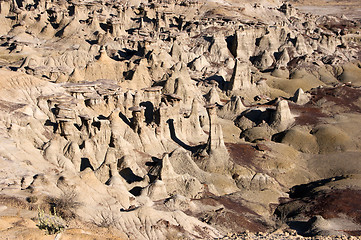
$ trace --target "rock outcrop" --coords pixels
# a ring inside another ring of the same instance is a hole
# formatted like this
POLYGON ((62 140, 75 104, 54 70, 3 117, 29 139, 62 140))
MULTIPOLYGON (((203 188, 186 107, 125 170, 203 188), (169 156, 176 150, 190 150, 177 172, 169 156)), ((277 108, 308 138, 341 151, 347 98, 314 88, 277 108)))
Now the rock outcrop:
MULTIPOLYGON (((277 7, 277 1, 236 2, 188 1, 106 1, 98 2, 6 0, 0 2, 0 190, 0 221, 8 213, 4 206, 55 211, 68 223, 68 229, 93 225, 104 227, 123 239, 215 239, 229 232, 248 230, 255 232, 270 230, 280 226, 272 213, 279 205, 280 216, 289 219, 308 207, 289 213, 294 208, 280 208, 293 202, 292 187, 318 180, 333 182, 341 176, 348 180, 327 189, 332 196, 335 187, 348 186, 350 191, 359 191, 358 180, 352 174, 360 174, 360 130, 359 125, 361 108, 360 91, 360 25, 357 21, 328 16, 321 17, 301 12, 287 3, 277 7)), ((311 220, 309 234, 333 233, 332 224, 324 227, 324 223, 335 223, 324 216, 311 220)), ((360 218, 345 207, 338 209, 340 216, 356 220, 360 218)), ((1 237, 9 228, 5 225, 0 230, 1 237)), ((355 225, 353 231, 359 231, 360 222, 355 225)))

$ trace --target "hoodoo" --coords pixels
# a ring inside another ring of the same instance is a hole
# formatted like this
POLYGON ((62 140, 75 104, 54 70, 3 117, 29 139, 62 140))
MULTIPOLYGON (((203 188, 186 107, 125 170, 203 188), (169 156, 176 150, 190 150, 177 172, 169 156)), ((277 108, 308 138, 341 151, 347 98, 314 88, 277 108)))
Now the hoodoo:
POLYGON ((361 194, 361 97, 361 45, 360 0, 299 1, 287 0, 283 3, 273 0, 236 1, 170 0, 108 0, 96 1, 0 0, 0 239, 125 239, 134 240, 193 239, 303 239, 303 236, 350 239, 361 232, 360 198, 361 194))

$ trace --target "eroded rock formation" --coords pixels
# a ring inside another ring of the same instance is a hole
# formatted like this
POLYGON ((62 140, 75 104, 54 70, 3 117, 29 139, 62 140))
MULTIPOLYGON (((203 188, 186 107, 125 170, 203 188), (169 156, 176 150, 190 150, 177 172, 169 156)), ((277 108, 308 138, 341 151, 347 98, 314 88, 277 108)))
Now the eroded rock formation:
MULTIPOLYGON (((0 137, 1 195, 24 201, 28 209, 62 207, 48 199, 60 199, 70 192, 77 203, 68 209, 76 220, 116 229, 122 238, 137 239, 212 239, 233 231, 267 231, 279 226, 273 214, 279 199, 296 198, 289 191, 293 186, 343 175, 344 182, 329 187, 341 191, 346 185, 359 192, 360 156, 360 48, 360 24, 353 20, 328 16, 320 17, 300 12, 289 4, 251 4, 245 1, 221 3, 197 1, 155 1, 52 2, 42 1, 0 1, 0 137), (343 164, 343 158, 350 159, 350 164, 343 164)), ((302 221, 311 217, 309 213, 292 213, 283 202, 275 213, 282 220, 297 220, 290 217, 299 215, 302 221)), ((313 218, 310 234, 319 228, 329 232, 346 230, 317 227, 328 221, 326 216, 313 218)), ((339 216, 345 219, 355 216, 342 208, 339 216)), ((361 230, 361 222, 353 224, 353 231, 361 230)))

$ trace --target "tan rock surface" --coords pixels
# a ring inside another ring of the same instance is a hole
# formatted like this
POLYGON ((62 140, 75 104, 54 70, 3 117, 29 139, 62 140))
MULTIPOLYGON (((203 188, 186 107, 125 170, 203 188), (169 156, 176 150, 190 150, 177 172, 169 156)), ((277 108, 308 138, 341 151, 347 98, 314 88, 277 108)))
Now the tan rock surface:
MULTIPOLYGON (((0 236, 13 239, 219 239, 228 232, 269 232, 263 233, 232 234, 228 238, 299 238, 290 227, 305 235, 359 234, 360 159, 361 135, 359 124, 361 116, 360 79, 360 23, 354 18, 305 14, 288 3, 270 0, 250 1, 124 1, 83 2, 67 1, 53 2, 24 0, 14 1, 0 1, 0 207, 0 236), (36 225, 37 207, 48 213, 55 211, 67 225, 60 235, 47 236, 36 225)), ((356 6, 354 1, 335 5, 356 6)), ((324 6, 324 2, 316 1, 314 5, 324 6)), ((297 4, 309 4, 306 0, 297 4)))

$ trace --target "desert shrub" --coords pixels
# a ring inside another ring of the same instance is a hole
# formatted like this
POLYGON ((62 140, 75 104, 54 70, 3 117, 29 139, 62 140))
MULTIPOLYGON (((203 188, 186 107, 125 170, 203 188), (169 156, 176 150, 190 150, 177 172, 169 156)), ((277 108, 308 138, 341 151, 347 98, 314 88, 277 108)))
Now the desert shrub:
POLYGON ((95 222, 93 223, 99 227, 108 228, 117 224, 118 220, 113 214, 110 214, 105 212, 101 212, 98 216, 100 220, 101 221, 93 221, 95 222))
POLYGON ((38 197, 36 196, 30 196, 26 198, 26 201, 29 203, 36 203, 38 201, 38 197))
POLYGON ((0 196, 0 204, 7 206, 16 207, 14 208, 26 209, 28 208, 28 204, 26 202, 19 198, 13 196, 1 195, 0 196))
POLYGON ((50 211, 54 214, 53 210, 56 209, 59 216, 66 220, 73 219, 76 217, 76 214, 74 213, 75 209, 81 205, 81 203, 77 201, 78 197, 77 193, 73 191, 68 191, 70 192, 65 192, 58 198, 54 197, 50 197, 46 200, 50 206, 50 211))
POLYGON ((47 234, 52 235, 52 234, 56 234, 64 230, 66 226, 65 225, 63 219, 59 216, 57 216, 55 208, 53 211, 54 213, 50 215, 46 215, 42 209, 38 209, 38 225, 37 223, 38 228, 42 230, 46 230, 47 234))

